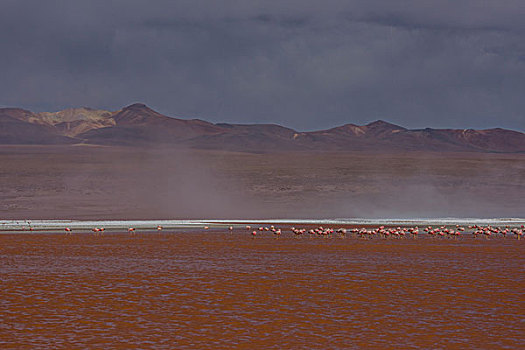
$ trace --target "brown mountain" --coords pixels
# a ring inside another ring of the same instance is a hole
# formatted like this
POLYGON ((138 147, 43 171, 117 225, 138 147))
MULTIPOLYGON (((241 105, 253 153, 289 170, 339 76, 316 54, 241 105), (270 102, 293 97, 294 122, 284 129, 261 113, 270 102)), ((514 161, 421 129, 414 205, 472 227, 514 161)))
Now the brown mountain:
POLYGON ((36 113, 16 108, 0 108, 0 144, 73 144, 77 143, 107 145, 182 147, 257 152, 290 151, 388 151, 392 150, 413 151, 440 151, 455 152, 459 151, 494 152, 525 152, 525 133, 501 129, 476 130, 434 129, 411 130, 380 120, 363 126, 348 124, 330 129, 310 132, 298 132, 292 129, 273 124, 254 124, 250 125, 221 123, 215 124, 197 119, 182 119, 165 116, 149 108, 143 104, 134 104, 114 112, 84 108, 77 108, 51 113, 36 113))
POLYGON ((231 124, 221 123, 216 125, 222 128, 220 132, 208 135, 197 136, 185 142, 194 148, 209 149, 218 149, 236 151, 265 152, 284 150, 300 150, 302 146, 292 141, 296 131, 279 125, 271 124, 231 124))
POLYGON ((114 121, 115 125, 99 128, 95 128, 79 135, 87 143, 118 145, 138 145, 153 144, 157 145, 168 144, 177 144, 181 145, 183 141, 195 137, 217 134, 223 132, 222 128, 214 124, 196 119, 191 120, 179 119, 165 116, 149 108, 143 104, 134 104, 113 113, 111 117, 114 121))
POLYGON ((79 142, 72 138, 63 135, 54 127, 44 123, 40 123, 40 119, 31 112, 22 109, 14 108, 4 108, 0 110, 0 144, 71 144, 79 142))

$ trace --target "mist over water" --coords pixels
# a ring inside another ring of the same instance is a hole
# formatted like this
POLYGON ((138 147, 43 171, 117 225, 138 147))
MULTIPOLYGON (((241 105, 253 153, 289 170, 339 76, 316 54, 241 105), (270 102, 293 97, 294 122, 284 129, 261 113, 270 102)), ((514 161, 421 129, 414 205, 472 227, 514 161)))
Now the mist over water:
POLYGON ((91 147, 23 148, 0 153, 0 161, 7 165, 0 174, 0 186, 3 206, 0 210, 0 219, 130 219, 182 219, 325 218, 354 218, 519 217, 523 217, 525 185, 525 156, 497 154, 422 154, 412 153, 387 155, 354 153, 293 153, 257 154, 196 150, 175 151, 166 149, 144 150, 132 148, 91 147))
POLYGON ((245 217, 258 211, 254 201, 239 188, 238 179, 219 174, 205 161, 187 152, 155 152, 149 159, 145 159, 138 170, 128 180, 132 185, 131 192, 138 206, 143 207, 145 211, 155 213, 158 217, 196 218, 207 217, 211 218, 230 217, 245 217))
POLYGON ((524 194, 525 172, 522 161, 514 163, 504 164, 505 168, 495 168, 494 161, 501 163, 501 159, 481 159, 474 163, 461 159, 447 161, 446 156, 435 159, 410 159, 411 155, 400 158, 390 164, 383 164, 384 157, 369 156, 350 160, 340 155, 269 155, 187 152, 154 152, 146 159, 130 179, 136 201, 148 212, 159 214, 163 217, 194 218, 347 218, 355 217, 372 218, 471 217, 513 217, 521 215, 524 204, 520 191, 524 194))

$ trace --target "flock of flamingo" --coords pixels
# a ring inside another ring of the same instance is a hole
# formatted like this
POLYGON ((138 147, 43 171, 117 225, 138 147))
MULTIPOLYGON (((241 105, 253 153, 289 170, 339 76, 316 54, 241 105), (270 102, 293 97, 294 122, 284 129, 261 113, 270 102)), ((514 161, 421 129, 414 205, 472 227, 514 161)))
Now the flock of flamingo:
MULTIPOLYGON (((410 227, 390 227, 380 226, 374 229, 360 228, 351 228, 353 229, 341 228, 337 229, 319 226, 311 229, 291 227, 290 231, 297 237, 307 235, 310 237, 325 237, 330 238, 334 237, 345 238, 348 234, 354 237, 364 239, 371 239, 375 237, 385 239, 392 238, 401 239, 407 237, 417 238, 420 232, 418 226, 410 227)), ((492 236, 500 234, 504 238, 509 234, 514 234, 519 241, 525 232, 525 225, 521 225, 522 228, 506 226, 504 228, 498 227, 476 225, 468 226, 471 231, 474 238, 482 236, 488 239, 492 236)), ((434 238, 441 237, 456 239, 466 230, 463 226, 456 225, 454 229, 446 226, 441 226, 437 227, 427 226, 423 230, 427 235, 434 238)), ((283 230, 273 226, 254 229, 249 225, 244 228, 251 232, 252 238, 266 231, 272 232, 277 237, 281 236, 283 230)), ((228 230, 233 231, 233 227, 231 225, 228 230)))
MULTIPOLYGON (((320 226, 316 228, 299 228, 291 227, 288 231, 292 233, 297 238, 302 236, 332 238, 335 237, 344 238, 348 236, 357 238, 366 239, 378 238, 387 239, 391 238, 400 239, 407 237, 417 238, 420 234, 420 230, 418 226, 408 227, 392 227, 380 226, 374 229, 366 228, 338 228, 324 227, 320 226)), ((468 228, 474 238, 481 237, 488 239, 491 237, 501 237, 505 238, 509 235, 514 235, 519 241, 525 233, 525 225, 511 228, 511 226, 499 227, 476 225, 470 225, 468 228)), ((442 237, 452 239, 456 239, 467 232, 465 228, 459 225, 455 225, 455 227, 443 226, 427 226, 423 230, 429 237, 436 238, 442 237)), ((265 232, 272 233, 275 237, 279 237, 287 230, 276 227, 272 225, 268 227, 263 226, 256 228, 248 225, 244 228, 250 232, 253 238, 261 235, 265 232)), ((94 227, 91 230, 96 237, 104 234, 105 228, 101 227, 94 227)), ((136 228, 129 226, 128 231, 129 235, 136 235, 136 228)), ((69 226, 64 229, 67 235, 71 235, 73 231, 69 226)), ((163 226, 159 225, 155 228, 159 232, 163 230, 163 226)), ((235 228, 229 225, 228 230, 232 234, 235 228)), ((210 226, 204 226, 204 230, 208 230, 210 226)), ((33 227, 29 227, 29 231, 33 231, 33 227)))

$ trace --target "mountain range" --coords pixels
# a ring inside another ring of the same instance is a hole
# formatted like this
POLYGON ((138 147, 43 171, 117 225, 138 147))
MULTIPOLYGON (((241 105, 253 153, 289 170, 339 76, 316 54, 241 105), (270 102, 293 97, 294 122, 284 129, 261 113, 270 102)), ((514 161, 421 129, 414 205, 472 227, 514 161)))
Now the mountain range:
POLYGON ((82 144, 152 147, 171 147, 256 152, 295 151, 398 151, 482 152, 525 152, 525 133, 498 128, 482 130, 466 129, 409 129, 380 120, 364 125, 347 124, 326 130, 302 132, 274 124, 241 124, 213 123, 197 119, 183 119, 165 116, 140 103, 136 103, 114 112, 87 108, 74 108, 52 113, 48 112, 36 113, 18 108, 0 108, 0 144, 26 144, 37 145, 82 144))

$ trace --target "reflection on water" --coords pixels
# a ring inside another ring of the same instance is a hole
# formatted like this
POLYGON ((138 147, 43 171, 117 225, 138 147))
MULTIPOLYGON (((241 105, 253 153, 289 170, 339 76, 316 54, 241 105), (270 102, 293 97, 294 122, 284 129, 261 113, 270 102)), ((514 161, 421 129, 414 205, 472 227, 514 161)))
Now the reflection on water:
POLYGON ((478 240, 465 237, 457 241, 424 239, 413 240, 297 239, 287 236, 275 239, 269 235, 252 239, 247 233, 201 232, 184 233, 165 232, 130 236, 126 234, 109 234, 97 237, 86 234, 67 236, 60 234, 0 235, 0 277, 2 290, 0 302, 0 348, 29 348, 128 348, 132 346, 143 348, 330 348, 388 347, 407 348, 519 348, 524 346, 525 308, 523 262, 525 242, 508 239, 478 240))

